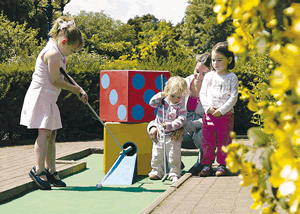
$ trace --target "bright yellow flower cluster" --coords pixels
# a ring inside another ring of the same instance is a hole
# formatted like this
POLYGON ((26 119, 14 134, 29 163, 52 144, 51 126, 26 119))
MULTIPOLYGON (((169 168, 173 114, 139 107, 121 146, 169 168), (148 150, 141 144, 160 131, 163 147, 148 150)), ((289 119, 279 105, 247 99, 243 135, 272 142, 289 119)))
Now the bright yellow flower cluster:
POLYGON ((138 66, 138 55, 132 54, 134 55, 127 54, 129 55, 124 55, 119 57, 119 59, 112 61, 108 61, 106 66, 107 66, 106 70, 118 70, 131 69, 136 70, 138 66))
POLYGON ((158 44, 158 42, 157 41, 151 42, 149 43, 151 44, 146 45, 148 46, 142 45, 137 46, 140 48, 140 58, 142 59, 146 59, 147 57, 147 55, 152 54, 156 54, 156 48, 158 44))
POLYGON ((248 136, 254 144, 254 148, 261 147, 265 148, 261 160, 263 169, 257 169, 253 163, 247 161, 245 157, 247 150, 244 145, 240 145, 235 142, 224 149, 227 154, 227 165, 232 172, 240 171, 241 185, 245 186, 252 185, 251 194, 254 201, 251 209, 260 209, 266 201, 270 207, 264 207, 261 213, 276 213, 276 206, 280 205, 289 213, 300 213, 300 143, 300 20, 300 3, 288 3, 284 1, 254 0, 217 0, 214 8, 219 24, 228 18, 232 18, 236 30, 228 39, 229 49, 235 53, 248 55, 254 52, 262 54, 269 53, 270 60, 275 63, 270 65, 271 73, 269 84, 263 83, 257 84, 252 91, 240 86, 241 99, 248 99, 248 108, 263 118, 262 129, 257 128, 248 130, 248 136), (265 177, 275 191, 273 196, 265 193, 266 186, 265 177), (262 93, 267 94, 264 98, 262 93))

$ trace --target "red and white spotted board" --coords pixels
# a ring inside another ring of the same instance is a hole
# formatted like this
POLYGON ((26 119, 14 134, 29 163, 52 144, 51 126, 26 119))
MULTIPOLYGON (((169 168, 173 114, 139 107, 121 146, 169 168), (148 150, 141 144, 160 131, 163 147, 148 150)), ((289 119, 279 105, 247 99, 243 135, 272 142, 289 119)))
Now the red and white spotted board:
POLYGON ((105 70, 100 72, 100 117, 103 121, 110 122, 149 122, 154 119, 157 110, 150 106, 149 102, 153 95, 161 91, 161 75, 164 75, 164 84, 170 77, 170 71, 154 71, 132 70, 105 70))

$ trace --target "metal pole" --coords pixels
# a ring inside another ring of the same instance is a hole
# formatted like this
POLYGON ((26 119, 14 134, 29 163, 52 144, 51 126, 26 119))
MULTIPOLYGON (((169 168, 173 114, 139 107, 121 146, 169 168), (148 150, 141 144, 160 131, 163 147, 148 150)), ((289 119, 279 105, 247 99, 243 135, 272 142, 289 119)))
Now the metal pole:
POLYGON ((50 37, 49 38, 49 33, 51 29, 52 20, 53 14, 53 7, 51 3, 51 0, 47 0, 46 13, 47 17, 48 31, 48 41, 50 37))

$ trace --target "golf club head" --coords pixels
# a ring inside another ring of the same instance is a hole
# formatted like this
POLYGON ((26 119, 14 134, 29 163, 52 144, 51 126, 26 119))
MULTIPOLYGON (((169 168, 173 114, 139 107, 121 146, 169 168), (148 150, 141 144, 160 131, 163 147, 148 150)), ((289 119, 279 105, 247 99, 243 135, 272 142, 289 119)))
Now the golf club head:
POLYGON ((165 174, 163 178, 162 177, 162 182, 163 182, 168 178, 168 174, 165 174))
POLYGON ((127 153, 133 149, 131 146, 126 147, 128 148, 123 149, 120 153, 120 156, 122 154, 126 155, 127 153))

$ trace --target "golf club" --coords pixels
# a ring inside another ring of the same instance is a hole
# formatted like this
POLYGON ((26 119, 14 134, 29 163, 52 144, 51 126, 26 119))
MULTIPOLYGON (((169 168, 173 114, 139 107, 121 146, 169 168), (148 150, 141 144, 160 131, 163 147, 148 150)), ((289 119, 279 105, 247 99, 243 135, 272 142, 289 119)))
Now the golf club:
MULTIPOLYGON (((131 152, 132 147, 130 147, 130 146, 125 149, 122 148, 122 147, 110 131, 100 118, 98 115, 91 106, 88 102, 86 104, 90 109, 93 113, 95 117, 99 120, 109 133, 121 149, 122 151, 121 150, 120 154, 125 154, 129 152, 130 150, 131 152)), ((68 74, 64 71, 64 69, 60 67, 60 72, 62 73, 69 83, 75 85, 75 84, 71 79, 68 74)))

